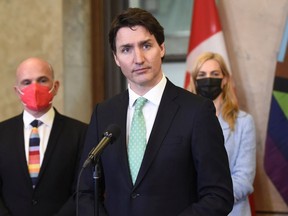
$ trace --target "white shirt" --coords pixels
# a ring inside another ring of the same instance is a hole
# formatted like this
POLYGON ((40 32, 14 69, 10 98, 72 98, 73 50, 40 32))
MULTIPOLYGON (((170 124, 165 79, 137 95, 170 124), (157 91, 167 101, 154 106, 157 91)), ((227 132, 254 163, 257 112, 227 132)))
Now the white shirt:
POLYGON ((29 138, 32 130, 32 126, 30 124, 32 121, 36 119, 41 121, 43 123, 38 127, 38 131, 40 139, 40 165, 42 164, 44 156, 47 146, 49 138, 53 123, 55 115, 55 111, 51 106, 51 109, 46 113, 39 118, 34 118, 31 114, 24 110, 23 116, 24 128, 25 151, 27 163, 28 165, 29 157, 29 138))
MULTIPOLYGON (((166 76, 165 78, 164 73, 161 81, 144 95, 142 97, 146 98, 148 100, 142 109, 145 120, 146 128, 146 138, 147 142, 148 142, 151 132, 157 113, 162 96, 167 82, 166 76)), ((130 87, 130 85, 128 85, 129 99, 129 104, 127 112, 127 132, 126 137, 127 143, 128 145, 130 129, 133 115, 134 114, 135 102, 140 96, 135 93, 130 87)))

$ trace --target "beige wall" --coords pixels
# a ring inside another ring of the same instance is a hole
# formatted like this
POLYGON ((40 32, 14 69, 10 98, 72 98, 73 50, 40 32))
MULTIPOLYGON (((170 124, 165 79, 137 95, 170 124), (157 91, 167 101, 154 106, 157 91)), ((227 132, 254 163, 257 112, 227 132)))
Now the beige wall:
POLYGON ((8 1, 0 0, 0 24, 1 28, 0 39, 0 77, 1 87, 0 96, 1 100, 0 107, 0 121, 15 115, 22 111, 22 107, 13 89, 15 78, 15 70, 18 64, 27 57, 35 56, 43 58, 50 62, 54 69, 56 77, 61 83, 58 95, 54 98, 54 105, 60 112, 86 122, 89 120, 91 112, 90 53, 90 8, 89 1, 83 0, 51 0, 47 1, 41 0, 10 0, 8 1))
POLYGON ((62 0, 63 4, 63 59, 63 69, 64 101, 64 108, 63 112, 68 115, 86 122, 89 122, 92 111, 92 105, 91 61, 91 17, 89 0, 62 0))

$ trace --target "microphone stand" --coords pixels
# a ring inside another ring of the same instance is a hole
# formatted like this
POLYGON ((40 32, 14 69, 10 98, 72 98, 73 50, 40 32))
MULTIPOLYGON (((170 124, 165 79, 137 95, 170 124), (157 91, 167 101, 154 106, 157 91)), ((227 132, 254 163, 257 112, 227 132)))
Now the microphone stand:
MULTIPOLYGON (((92 161, 92 162, 94 166, 93 178, 94 184, 94 216, 99 216, 99 183, 101 176, 101 170, 99 166, 99 157, 101 154, 105 146, 104 144, 100 143, 99 144, 95 149, 95 153, 92 161), (97 155, 96 152, 99 153, 97 155), (98 152, 97 152, 96 150, 98 150, 98 152)), ((112 137, 112 133, 106 132, 104 134, 105 142, 108 138, 109 141, 112 137)), ((105 143, 104 140, 103 143, 105 143)), ((93 149, 92 152, 94 152, 93 149)))
POLYGON ((101 176, 101 169, 99 166, 99 156, 102 152, 106 145, 110 142, 112 142, 112 138, 116 139, 120 134, 120 130, 119 126, 115 125, 110 125, 107 130, 104 134, 102 139, 98 144, 97 146, 92 149, 88 155, 88 157, 84 163, 81 170, 80 170, 77 181, 76 196, 76 215, 78 216, 79 212, 79 197, 80 177, 83 171, 91 162, 93 166, 94 164, 93 171, 93 178, 92 180, 94 184, 94 216, 99 216, 100 209, 99 206, 99 183, 101 176), (115 136, 113 138, 113 133, 115 136))
POLYGON ((94 167, 93 175, 94 187, 94 216, 99 216, 99 183, 101 176, 101 171, 99 167, 99 157, 96 156, 93 161, 94 167))

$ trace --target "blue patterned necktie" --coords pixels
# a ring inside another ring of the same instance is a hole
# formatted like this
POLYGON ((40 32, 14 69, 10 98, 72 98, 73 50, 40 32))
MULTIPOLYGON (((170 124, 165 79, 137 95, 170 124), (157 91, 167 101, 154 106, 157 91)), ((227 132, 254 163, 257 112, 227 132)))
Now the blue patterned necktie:
POLYGON ((144 116, 142 110, 143 107, 147 101, 147 99, 142 97, 139 97, 136 101, 134 114, 133 115, 130 132, 129 136, 128 149, 128 156, 131 175, 133 183, 134 184, 136 180, 142 161, 144 154, 146 146, 146 128, 144 116))

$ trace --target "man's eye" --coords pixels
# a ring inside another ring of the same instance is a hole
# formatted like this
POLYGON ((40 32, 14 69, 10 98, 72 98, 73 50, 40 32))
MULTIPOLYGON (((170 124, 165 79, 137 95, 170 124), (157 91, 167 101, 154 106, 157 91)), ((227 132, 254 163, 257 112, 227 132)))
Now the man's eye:
POLYGON ((121 49, 121 53, 128 53, 130 50, 130 48, 126 47, 121 49))
POLYGON ((24 81, 23 80, 22 85, 26 85, 24 86, 29 85, 32 83, 29 81, 24 81))
POLYGON ((151 46, 151 44, 144 44, 143 47, 145 49, 149 49, 151 46))
POLYGON ((42 78, 38 80, 38 83, 45 83, 49 80, 46 78, 42 78))

